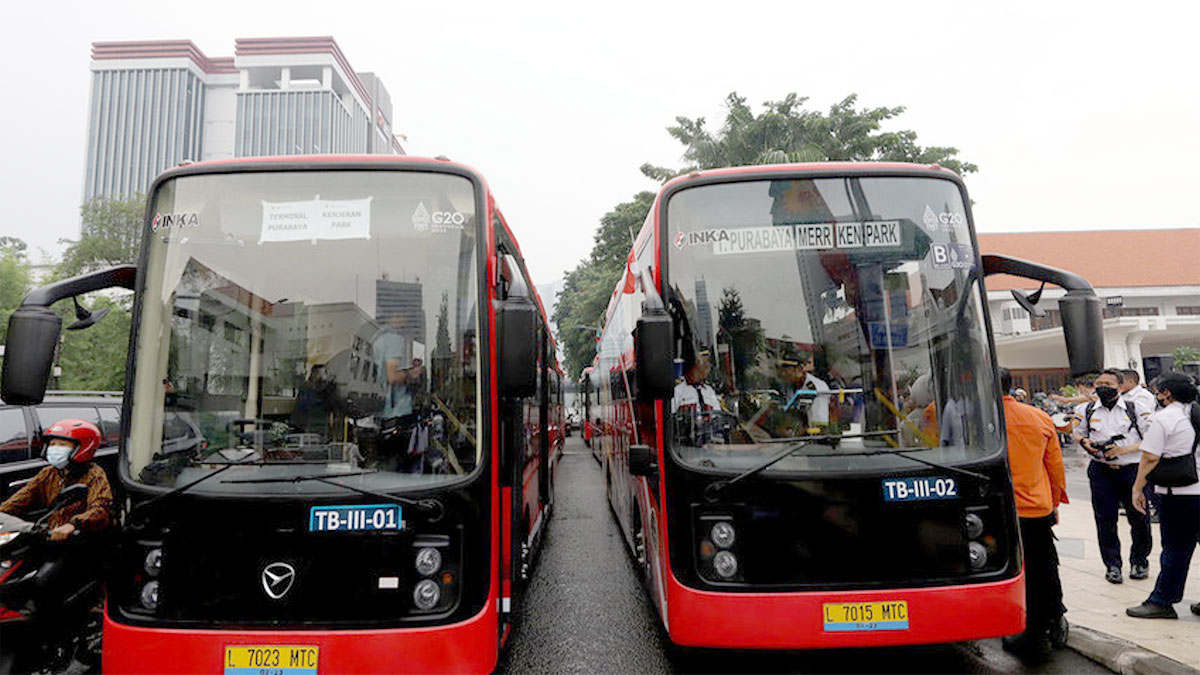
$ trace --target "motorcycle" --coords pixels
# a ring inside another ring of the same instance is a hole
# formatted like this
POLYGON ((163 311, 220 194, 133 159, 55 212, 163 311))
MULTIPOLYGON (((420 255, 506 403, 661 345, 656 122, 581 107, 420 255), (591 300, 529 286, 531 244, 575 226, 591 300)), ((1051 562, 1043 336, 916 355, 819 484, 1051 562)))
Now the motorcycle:
POLYGON ((58 564, 65 556, 84 555, 87 550, 83 538, 96 535, 73 535, 64 542, 51 542, 47 522, 53 513, 64 506, 86 499, 88 488, 80 483, 65 488, 38 519, 30 522, 0 513, 0 605, 0 673, 23 672, 61 672, 77 661, 90 669, 99 665, 103 601, 102 572, 99 566, 75 565, 75 573, 66 573, 58 564))

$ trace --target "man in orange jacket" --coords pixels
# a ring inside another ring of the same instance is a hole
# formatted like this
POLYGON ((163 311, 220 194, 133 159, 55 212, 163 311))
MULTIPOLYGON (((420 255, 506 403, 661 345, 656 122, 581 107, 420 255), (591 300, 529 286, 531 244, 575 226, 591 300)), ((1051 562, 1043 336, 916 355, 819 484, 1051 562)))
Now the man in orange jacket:
POLYGON ((1019 402, 1011 395, 1012 377, 1007 368, 1000 368, 1000 376, 1007 433, 1009 462, 1024 551, 1027 627, 1022 635, 1004 641, 1005 647, 1035 660, 1048 658, 1052 646, 1061 647, 1066 637, 1066 621, 1063 615, 1062 592, 1058 569, 1059 562, 1051 528, 1057 521, 1057 506, 1067 502, 1063 461, 1057 432, 1050 417, 1037 408, 1019 402))

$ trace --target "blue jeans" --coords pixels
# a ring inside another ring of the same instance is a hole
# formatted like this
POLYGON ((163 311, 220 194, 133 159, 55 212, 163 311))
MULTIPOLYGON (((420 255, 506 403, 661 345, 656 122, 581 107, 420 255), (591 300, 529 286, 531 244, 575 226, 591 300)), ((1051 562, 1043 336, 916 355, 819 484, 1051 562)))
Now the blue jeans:
POLYGON ((1190 562, 1200 537, 1200 495, 1169 495, 1160 495, 1160 525, 1162 544, 1162 552, 1160 558, 1160 570, 1154 590, 1147 601, 1157 605, 1170 606, 1182 600, 1190 562))
POLYGON ((1101 556, 1106 567, 1122 567, 1118 522, 1119 507, 1124 505, 1131 530, 1130 564, 1146 566, 1152 546, 1150 519, 1132 507, 1132 489, 1138 468, 1136 464, 1114 467, 1106 466, 1093 460, 1088 467, 1088 476, 1101 556))

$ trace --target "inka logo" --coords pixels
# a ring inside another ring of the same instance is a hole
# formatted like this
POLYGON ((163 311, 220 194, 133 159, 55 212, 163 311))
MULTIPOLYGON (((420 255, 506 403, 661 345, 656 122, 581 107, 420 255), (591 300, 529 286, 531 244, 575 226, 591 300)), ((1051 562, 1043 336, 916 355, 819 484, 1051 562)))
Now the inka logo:
POLYGON ((192 228, 199 227, 198 214, 195 212, 178 212, 164 214, 160 213, 155 215, 151 223, 151 227, 152 231, 157 232, 164 229, 173 227, 184 228, 192 228))
POLYGON ((412 223, 415 230, 419 232, 425 232, 430 228, 431 217, 423 202, 419 202, 418 206, 412 216, 412 223))
POLYGON ((713 244, 730 241, 730 234, 724 229, 713 229, 684 233, 682 232, 677 235, 674 242, 677 248, 682 248, 685 246, 691 246, 703 244, 713 244))
POLYGON ((936 228, 938 221, 935 212, 931 209, 929 205, 926 205, 923 216, 923 222, 927 228, 931 230, 936 228))

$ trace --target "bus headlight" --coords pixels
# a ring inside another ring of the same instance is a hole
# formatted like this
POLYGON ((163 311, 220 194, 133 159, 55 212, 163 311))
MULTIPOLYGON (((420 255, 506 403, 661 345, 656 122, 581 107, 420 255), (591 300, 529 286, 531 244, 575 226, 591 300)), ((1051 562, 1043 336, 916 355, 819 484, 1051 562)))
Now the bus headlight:
POLYGON ((734 527, 729 521, 719 521, 713 525, 710 535, 714 544, 720 548, 727 549, 731 547, 735 540, 736 534, 734 527))
POLYGON ((423 611, 427 611, 435 607, 440 599, 440 589, 437 583, 430 579, 424 579, 416 584, 413 591, 414 606, 423 611))
POLYGON ((964 523, 968 539, 977 539, 982 535, 984 527, 982 519, 976 513, 967 513, 964 518, 964 523))
POLYGON ((418 573, 423 576, 428 577, 433 575, 441 568, 442 560, 441 553, 435 548, 429 547, 425 547, 418 550, 415 560, 415 566, 418 573))
POLYGON ((722 550, 717 552, 713 559, 713 566, 718 575, 725 579, 729 579, 736 575, 738 568, 738 561, 735 555, 731 552, 727 550, 722 550))
POLYGON ((968 543, 968 554, 970 567, 974 570, 978 570, 982 568, 987 564, 988 556, 986 547, 981 543, 974 541, 968 543))
POLYGON ((159 582, 156 580, 151 580, 142 587, 140 594, 140 601, 143 607, 148 610, 153 611, 157 610, 159 599, 159 582))
POLYGON ((147 574, 153 577, 157 577, 161 571, 162 557, 162 548, 154 548, 147 553, 144 559, 144 568, 147 574))

